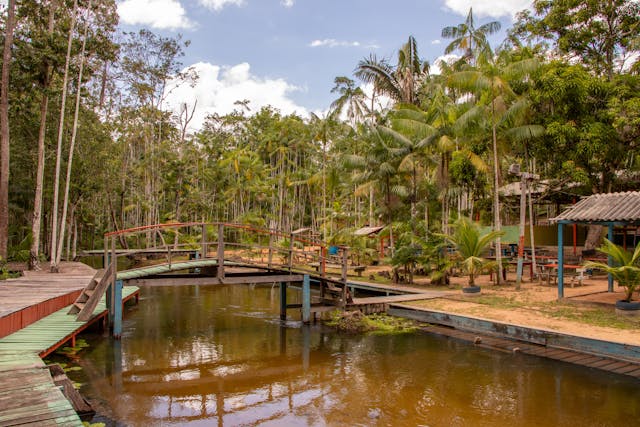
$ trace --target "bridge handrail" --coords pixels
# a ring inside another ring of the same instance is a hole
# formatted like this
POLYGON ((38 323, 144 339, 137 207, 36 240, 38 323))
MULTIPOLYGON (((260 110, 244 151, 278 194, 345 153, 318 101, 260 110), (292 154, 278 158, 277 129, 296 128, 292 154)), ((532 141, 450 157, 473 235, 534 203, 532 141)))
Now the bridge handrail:
MULTIPOLYGON (((267 248, 269 255, 268 268, 275 266, 286 267, 289 271, 300 270, 299 266, 294 266, 294 256, 302 254, 310 260, 317 259, 318 269, 322 276, 326 276, 326 264, 333 258, 335 263, 341 264, 342 278, 346 283, 347 265, 347 257, 348 247, 337 245, 343 255, 336 263, 335 256, 331 258, 327 254, 328 243, 322 241, 307 238, 283 231, 266 229, 247 224, 223 222, 171 222, 169 223, 155 224, 131 228, 105 233, 105 266, 109 264, 109 255, 111 262, 117 262, 116 237, 152 232, 157 232, 162 242, 160 246, 154 244, 153 248, 160 248, 167 253, 167 262, 171 265, 173 251, 182 247, 192 246, 196 243, 167 243, 160 231, 166 229, 173 229, 195 227, 202 228, 201 248, 203 257, 207 257, 210 247, 215 246, 219 247, 216 252, 219 261, 224 261, 224 246, 230 246, 245 247, 250 249, 262 251, 267 248), (269 247, 259 244, 248 244, 224 241, 224 228, 229 229, 243 230, 255 233, 259 235, 269 236, 269 247), (205 227, 217 227, 218 235, 216 241, 207 241, 205 227), (289 239, 289 247, 285 248, 281 246, 272 244, 274 237, 278 238, 289 239), (311 251, 299 250, 294 245, 295 241, 310 246, 314 246, 318 250, 311 251), (285 261, 281 264, 273 262, 273 254, 284 254, 285 261)), ((129 250, 127 255, 143 252, 147 249, 129 250)), ((256 264, 255 259, 251 259, 251 262, 256 264)))

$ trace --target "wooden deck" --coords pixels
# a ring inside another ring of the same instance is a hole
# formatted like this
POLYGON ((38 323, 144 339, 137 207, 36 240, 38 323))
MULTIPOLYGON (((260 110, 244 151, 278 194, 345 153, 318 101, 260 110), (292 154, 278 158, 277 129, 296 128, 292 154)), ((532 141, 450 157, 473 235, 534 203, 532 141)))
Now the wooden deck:
POLYGON ((82 426, 82 423, 71 404, 55 384, 48 370, 43 362, 35 353, 25 352, 0 351, 0 426, 26 425, 49 426, 82 426))
MULTIPOLYGON (((49 370, 41 359, 69 341, 74 342, 77 335, 91 324, 106 318, 106 306, 104 297, 89 320, 85 322, 77 322, 75 316, 67 314, 70 305, 95 274, 95 270, 81 263, 62 263, 60 273, 36 272, 26 272, 23 277, 0 282, 0 426, 28 425, 47 426, 83 426, 72 405, 54 382, 49 370)), ((123 290, 123 300, 136 297, 138 288, 128 287, 123 290)))
POLYGON ((74 262, 65 262, 61 264, 61 272, 55 274, 47 272, 33 272, 25 271, 23 277, 0 282, 0 337, 6 336, 56 311, 73 303, 84 287, 88 284, 96 271, 85 264, 74 262))
MULTIPOLYGON (((0 338, 0 352, 29 352, 44 357, 54 351, 66 342, 75 339, 76 335, 84 330, 91 324, 106 316, 106 305, 104 296, 96 308, 92 317, 86 322, 76 321, 76 316, 67 314, 69 307, 65 307, 8 336, 0 338)), ((123 292, 123 302, 134 298, 139 291, 137 287, 124 287, 123 292)))

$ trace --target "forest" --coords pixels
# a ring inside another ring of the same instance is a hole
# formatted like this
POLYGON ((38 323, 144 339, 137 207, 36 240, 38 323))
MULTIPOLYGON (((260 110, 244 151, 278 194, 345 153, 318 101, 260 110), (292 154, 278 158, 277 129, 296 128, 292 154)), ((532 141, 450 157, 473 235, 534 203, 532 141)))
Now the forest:
POLYGON ((492 47, 488 39, 500 30, 500 22, 477 20, 472 11, 460 25, 443 28, 444 54, 455 54, 455 60, 432 65, 419 56, 419 41, 407 34, 393 58, 366 56, 334 81, 334 101, 324 114, 284 115, 274 108, 255 110, 240 98, 233 114, 208 116, 202 128, 192 132, 189 126, 195 105, 184 104, 178 114, 164 106, 169 84, 198 78, 180 62, 190 43, 181 37, 163 37, 145 29, 134 34, 119 31, 115 0, 9 0, 2 14, 2 78, 0 90, 0 260, 28 261, 33 269, 73 258, 82 249, 101 248, 104 232, 163 222, 224 221, 287 231, 308 227, 325 241, 357 246, 352 231, 366 225, 381 226, 398 253, 447 230, 456 217, 465 216, 496 228, 517 221, 518 209, 498 189, 518 180, 507 173, 511 164, 538 176, 551 190, 536 195, 536 210, 544 198, 557 205, 592 193, 640 190, 640 3, 632 0, 535 0, 532 9, 519 13, 502 43, 492 47), (364 84, 373 86, 373 95, 365 95, 364 84))

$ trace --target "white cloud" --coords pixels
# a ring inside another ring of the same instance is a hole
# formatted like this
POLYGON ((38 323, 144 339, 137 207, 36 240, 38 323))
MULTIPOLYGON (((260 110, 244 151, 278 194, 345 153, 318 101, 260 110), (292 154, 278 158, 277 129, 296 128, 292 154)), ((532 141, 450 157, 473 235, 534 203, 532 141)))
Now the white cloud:
POLYGON ((358 47, 371 48, 375 49, 380 47, 374 44, 365 45, 360 42, 356 41, 342 41, 334 39, 316 39, 309 43, 308 47, 331 47, 329 48, 338 47, 358 47))
POLYGON ((234 104, 236 101, 249 100, 249 106, 254 113, 264 106, 270 105, 280 110, 282 114, 296 113, 305 117, 309 112, 303 107, 298 105, 288 97, 290 93, 301 89, 281 79, 261 78, 251 74, 249 63, 243 63, 230 67, 223 67, 205 62, 200 62, 188 67, 198 73, 199 79, 193 87, 187 84, 176 87, 171 84, 167 98, 166 105, 177 113, 182 103, 186 103, 190 109, 197 102, 195 113, 190 125, 190 129, 200 129, 207 115, 212 113, 225 114, 242 108, 234 104))
POLYGON ((453 63, 461 58, 459 55, 453 54, 447 54, 437 57, 433 62, 430 68, 430 74, 437 75, 441 74, 441 67, 439 63, 444 62, 448 64, 452 64, 453 63))
POLYGON ((489 17, 498 18, 507 16, 512 18, 517 12, 531 7, 533 0, 444 0, 445 7, 463 16, 467 15, 470 7, 473 7, 474 15, 478 17, 489 17))
POLYGON ((293 7, 295 3, 295 0, 281 0, 281 5, 285 6, 283 7, 289 8, 293 7))
POLYGON ((203 6, 211 10, 219 11, 228 5, 234 5, 239 7, 245 5, 245 0, 199 0, 199 3, 203 6))
POLYGON ((153 28, 160 29, 180 29, 193 27, 194 23, 187 18, 185 10, 179 1, 175 0, 125 0, 117 4, 118 13, 122 22, 131 25, 147 25, 153 28))
POLYGON ((431 43, 433 45, 437 45, 441 44, 441 40, 439 39, 434 39, 436 40, 432 40, 431 43))

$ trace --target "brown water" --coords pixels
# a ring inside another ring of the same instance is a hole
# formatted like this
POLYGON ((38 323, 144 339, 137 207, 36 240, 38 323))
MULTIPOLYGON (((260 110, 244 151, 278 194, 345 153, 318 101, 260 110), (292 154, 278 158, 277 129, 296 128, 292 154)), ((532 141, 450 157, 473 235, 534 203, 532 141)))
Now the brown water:
MULTIPOLYGON (((625 377, 524 355, 514 355, 480 349, 463 342, 432 336, 423 332, 401 335, 344 335, 319 325, 305 327, 293 319, 282 325, 278 319, 278 288, 240 286, 155 288, 144 288, 139 306, 127 311, 122 342, 95 336, 79 362, 84 369, 75 375, 78 381, 88 381, 81 391, 92 399, 101 413, 94 421, 106 421, 108 425, 163 426, 224 426, 250 425, 273 426, 350 426, 354 425, 397 426, 637 426, 640 419, 640 382, 625 377)), ((290 290, 290 298, 295 299, 295 290, 290 290)))

